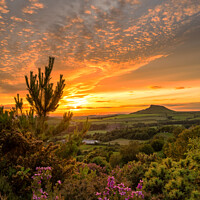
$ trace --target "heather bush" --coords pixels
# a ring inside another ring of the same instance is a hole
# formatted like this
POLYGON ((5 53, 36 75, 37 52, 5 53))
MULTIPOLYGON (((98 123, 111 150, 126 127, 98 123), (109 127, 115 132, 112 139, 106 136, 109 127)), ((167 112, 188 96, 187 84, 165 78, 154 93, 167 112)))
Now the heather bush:
POLYGON ((110 165, 106 160, 104 157, 98 156, 94 158, 91 160, 91 163, 94 163, 102 167, 106 168, 107 171, 109 171, 111 167, 110 166, 110 165))
POLYGON ((140 180, 142 180, 152 161, 153 162, 158 161, 156 154, 148 155, 141 153, 140 152, 137 156, 138 161, 131 161, 129 162, 121 168, 118 167, 116 168, 112 171, 112 175, 120 182, 123 182, 130 186, 130 187, 135 188, 140 180))
POLYGON ((12 189, 13 193, 20 197, 28 199, 30 195, 31 191, 31 177, 34 171, 37 166, 45 166, 47 165, 52 167, 52 173, 53 177, 51 181, 55 184, 59 180, 63 180, 65 175, 69 174, 73 169, 74 163, 70 164, 70 160, 61 159, 54 154, 58 150, 58 145, 54 145, 51 143, 45 146, 42 141, 37 140, 33 138, 31 134, 25 134, 25 135, 18 131, 10 130, 5 130, 0 133, 0 169, 2 174, 4 174, 12 189))
POLYGON ((63 186, 62 193, 65 198, 65 199, 74 200, 92 200, 96 199, 96 191, 101 191, 103 190, 106 183, 107 175, 104 173, 97 172, 96 167, 96 165, 94 171, 90 168, 88 168, 92 166, 89 166, 81 164, 74 173, 67 177, 64 182, 63 186))
POLYGON ((106 167, 102 167, 94 163, 90 163, 86 165, 88 166, 86 167, 88 167, 90 171, 88 172, 94 171, 95 171, 95 172, 97 176, 102 176, 100 175, 105 176, 103 175, 107 174, 107 170, 106 167))
POLYGON ((51 177, 52 179, 51 167, 38 167, 36 168, 37 172, 32 176, 33 181, 32 184, 32 193, 33 191, 32 199, 38 199, 42 200, 46 199, 53 200, 60 200, 65 199, 61 196, 60 189, 61 185, 61 181, 59 179, 57 182, 53 187, 52 183, 50 181, 51 177))
POLYGON ((140 184, 139 182, 137 186, 137 191, 132 191, 132 189, 128 187, 125 186, 124 183, 116 184, 115 179, 112 175, 112 177, 109 176, 107 180, 107 186, 104 191, 98 192, 96 194, 98 198, 98 200, 107 200, 111 199, 116 200, 121 200, 136 199, 140 199, 144 198, 144 196, 141 190, 142 190, 142 182, 144 182, 140 180, 140 184))

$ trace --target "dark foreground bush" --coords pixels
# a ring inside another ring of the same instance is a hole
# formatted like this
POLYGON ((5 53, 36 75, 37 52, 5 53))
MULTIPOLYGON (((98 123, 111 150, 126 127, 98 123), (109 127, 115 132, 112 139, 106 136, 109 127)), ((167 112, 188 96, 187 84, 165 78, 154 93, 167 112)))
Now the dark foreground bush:
POLYGON ((92 166, 88 167, 84 165, 80 167, 76 173, 66 179, 65 178, 64 187, 62 191, 62 195, 68 200, 92 200, 97 199, 96 194, 97 191, 103 191, 106 183, 107 178, 107 174, 102 173, 103 169, 102 170, 97 167, 93 167, 92 166), (99 171, 97 172, 90 169, 91 167, 94 169, 96 168, 99 171))
POLYGON ((50 144, 44 146, 43 142, 35 139, 29 134, 24 135, 18 131, 12 130, 0 131, 0 172, 4 175, 5 179, 9 184, 13 194, 19 197, 19 199, 30 199, 31 195, 31 181, 32 181, 31 177, 38 166, 42 167, 51 166, 52 168, 52 175, 53 177, 51 182, 55 184, 59 180, 64 180, 65 174, 70 173, 70 166, 65 159, 61 160, 55 155, 55 151, 57 150, 57 146, 50 144))

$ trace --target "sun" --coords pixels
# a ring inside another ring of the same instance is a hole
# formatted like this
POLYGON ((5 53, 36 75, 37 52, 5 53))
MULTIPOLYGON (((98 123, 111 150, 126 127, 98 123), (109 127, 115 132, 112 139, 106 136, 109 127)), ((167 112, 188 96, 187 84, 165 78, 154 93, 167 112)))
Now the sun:
POLYGON ((73 98, 73 96, 70 98, 66 96, 62 98, 66 101, 66 106, 70 108, 70 110, 76 111, 80 110, 83 106, 87 105, 88 103, 87 99, 83 98, 73 98))

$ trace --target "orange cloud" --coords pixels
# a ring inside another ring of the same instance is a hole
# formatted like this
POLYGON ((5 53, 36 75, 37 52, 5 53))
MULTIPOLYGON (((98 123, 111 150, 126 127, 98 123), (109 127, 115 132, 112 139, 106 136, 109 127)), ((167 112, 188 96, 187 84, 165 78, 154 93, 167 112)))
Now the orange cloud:
POLYGON ((28 2, 32 3, 31 4, 30 6, 27 6, 22 9, 22 12, 26 14, 33 14, 37 13, 36 10, 41 9, 45 8, 44 7, 44 4, 38 2, 40 1, 37 0, 33 0, 28 2))
POLYGON ((161 89, 163 87, 161 86, 150 86, 151 89, 161 89))

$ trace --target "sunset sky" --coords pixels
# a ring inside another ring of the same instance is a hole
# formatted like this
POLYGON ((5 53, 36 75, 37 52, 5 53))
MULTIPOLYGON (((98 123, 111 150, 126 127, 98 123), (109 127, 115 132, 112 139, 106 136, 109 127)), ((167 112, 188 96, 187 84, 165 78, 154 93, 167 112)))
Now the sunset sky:
POLYGON ((0 105, 10 109, 14 104, 14 97, 18 92, 24 99, 24 107, 28 106, 25 97, 27 93, 24 76, 31 71, 37 72, 37 68, 47 65, 49 56, 55 56, 55 62, 51 80, 56 83, 59 78, 59 74, 63 74, 66 81, 65 91, 59 107, 55 114, 59 115, 64 112, 70 110, 77 115, 125 113, 133 112, 147 107, 151 104, 164 105, 171 109, 181 111, 200 110, 200 0, 55 0, 0 0, 0 101, 0 105))

